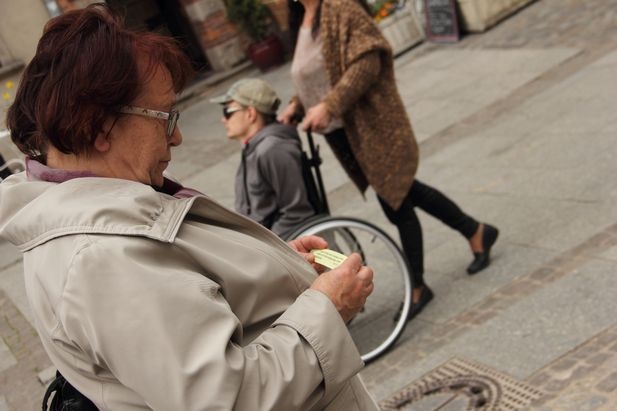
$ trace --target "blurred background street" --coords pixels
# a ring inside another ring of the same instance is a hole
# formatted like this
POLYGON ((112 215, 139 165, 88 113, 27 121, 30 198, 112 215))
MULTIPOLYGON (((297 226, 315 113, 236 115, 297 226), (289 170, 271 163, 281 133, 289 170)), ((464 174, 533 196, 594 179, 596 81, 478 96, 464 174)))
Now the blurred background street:
MULTIPOLYGON (((485 32, 463 36, 460 42, 444 44, 425 41, 398 56, 395 61, 397 82, 420 144, 419 179, 439 188, 471 214, 500 228, 501 233, 492 253, 493 265, 471 278, 464 271, 472 257, 466 243, 457 234, 425 214, 419 213, 424 228, 426 280, 436 297, 411 323, 393 349, 361 371, 366 384, 384 408, 415 410, 465 410, 471 403, 469 392, 435 383, 438 374, 460 380, 476 378, 490 385, 495 397, 513 393, 511 409, 565 410, 617 410, 617 181, 613 179, 617 166, 617 0, 539 0, 530 3, 485 32), (423 385, 433 389, 430 395, 418 388, 423 385)), ((224 79, 196 83, 182 96, 180 125, 185 142, 175 150, 169 174, 228 206, 232 206, 234 173, 240 159, 240 145, 227 139, 220 118, 220 107, 207 101, 241 77, 261 77, 273 85, 285 103, 293 94, 288 62, 264 73, 248 65, 224 79)), ((20 254, 9 243, 0 243, 0 411, 38 408, 50 373, 54 371, 36 336, 24 289, 20 254)), ((371 221, 396 238, 395 228, 387 222, 372 191, 363 198, 349 181, 320 136, 316 136, 324 158, 322 169, 333 215, 353 216, 371 221)), ((2 81, 18 81, 18 72, 2 81)))

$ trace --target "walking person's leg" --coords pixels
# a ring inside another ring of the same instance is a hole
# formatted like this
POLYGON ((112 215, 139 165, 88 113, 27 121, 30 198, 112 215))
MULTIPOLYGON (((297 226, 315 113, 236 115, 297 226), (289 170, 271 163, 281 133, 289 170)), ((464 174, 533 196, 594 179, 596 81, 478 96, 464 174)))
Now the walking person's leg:
POLYGON ((458 205, 438 190, 419 181, 415 180, 410 190, 409 196, 413 204, 460 233, 468 240, 471 250, 474 255, 474 259, 467 269, 468 274, 474 274, 487 267, 490 263, 490 250, 497 238, 498 234, 498 230, 494 227, 485 223, 480 223, 473 218, 462 211, 458 205))
POLYGON ((401 206, 396 210, 389 206, 379 195, 378 200, 387 217, 398 229, 403 249, 411 268, 413 289, 412 296, 412 307, 410 311, 409 320, 418 314, 433 297, 433 293, 425 283, 423 277, 424 270, 423 259, 423 239, 421 225, 414 208, 419 207, 453 229, 458 231, 467 239, 474 254, 474 259, 467 269, 469 274, 473 274, 487 267, 490 263, 489 252, 497 238, 498 230, 494 227, 484 223, 480 223, 462 211, 453 201, 437 190, 419 181, 415 180, 401 206))
POLYGON ((395 210, 386 203, 382 198, 378 196, 379 202, 387 218, 397 227, 401 241, 402 248, 410 267, 412 284, 412 305, 408 317, 408 321, 421 312, 424 307, 433 298, 433 294, 429 287, 424 283, 423 274, 424 274, 423 255, 423 238, 421 224, 415 212, 413 203, 409 194, 404 200, 399 209, 395 210))

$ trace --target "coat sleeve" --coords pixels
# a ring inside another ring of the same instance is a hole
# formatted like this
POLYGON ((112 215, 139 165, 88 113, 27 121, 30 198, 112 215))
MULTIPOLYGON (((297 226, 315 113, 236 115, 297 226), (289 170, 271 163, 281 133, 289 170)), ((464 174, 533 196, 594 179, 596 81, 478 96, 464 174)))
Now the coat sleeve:
POLYGON ((321 22, 322 48, 332 86, 332 89, 324 101, 329 112, 334 116, 340 118, 355 105, 358 100, 378 81, 384 60, 390 61, 392 57, 390 46, 373 20, 356 0, 340 0, 338 1, 324 1, 321 22))
MULTIPOLYGON (((345 325, 326 296, 314 290, 308 290, 301 294, 274 324, 246 346, 242 345, 242 327, 222 294, 218 284, 198 272, 197 265, 176 246, 142 238, 123 239, 121 247, 115 245, 113 236, 94 241, 74 257, 58 314, 66 334, 95 365, 109 370, 120 383, 140 395, 151 408, 161 410, 284 410, 309 408, 335 394, 342 383, 360 370, 361 362, 348 332, 335 332, 345 325)), ((97 403, 105 403, 105 390, 97 403)))
POLYGON ((381 64, 380 55, 378 51, 369 51, 356 60, 345 70, 340 79, 333 87, 324 100, 327 109, 330 114, 337 118, 341 118, 370 88, 378 79, 380 74, 381 64))
POLYGON ((301 160, 301 152, 298 146, 290 142, 277 139, 272 139, 263 143, 258 148, 260 152, 258 160, 258 164, 260 175, 267 180, 274 194, 280 216, 273 223, 271 230, 277 234, 283 237, 308 218, 314 215, 314 211, 308 199, 306 189, 303 178, 301 160))

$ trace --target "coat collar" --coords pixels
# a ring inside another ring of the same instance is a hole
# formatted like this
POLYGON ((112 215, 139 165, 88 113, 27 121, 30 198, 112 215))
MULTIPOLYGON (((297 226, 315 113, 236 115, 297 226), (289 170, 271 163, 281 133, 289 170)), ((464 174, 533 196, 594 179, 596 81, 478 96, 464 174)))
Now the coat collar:
POLYGON ((155 191, 152 187, 132 181, 111 178, 91 177, 72 178, 60 183, 50 181, 28 180, 24 172, 8 178, 0 186, 0 235, 15 245, 22 251, 27 251, 51 239, 72 234, 107 234, 143 236, 165 242, 173 242, 182 221, 194 202, 199 196, 178 198, 155 191))
MULTIPOLYGON (((26 174, 29 181, 43 181, 60 183, 77 178, 86 177, 99 177, 88 171, 72 171, 52 168, 45 165, 36 160, 27 157, 26 160, 26 174)), ((180 184, 164 176, 164 182, 162 187, 152 187, 157 191, 171 195, 177 198, 187 198, 203 194, 196 190, 184 187, 180 184)))

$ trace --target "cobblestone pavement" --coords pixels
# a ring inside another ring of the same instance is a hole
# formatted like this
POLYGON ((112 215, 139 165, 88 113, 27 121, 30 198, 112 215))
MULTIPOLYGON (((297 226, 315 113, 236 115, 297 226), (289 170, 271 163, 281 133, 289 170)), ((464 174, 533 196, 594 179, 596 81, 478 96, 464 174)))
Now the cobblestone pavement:
MULTIPOLYGON (((507 115, 510 108, 561 82, 582 68, 602 58, 617 47, 617 0, 538 0, 484 33, 465 36, 459 43, 451 45, 422 44, 397 59, 397 66, 437 50, 486 49, 545 49, 570 47, 579 50, 576 54, 503 98, 432 136, 421 144, 423 159, 438 155, 442 150, 466 138, 471 138, 497 117, 507 115)), ((592 235, 588 239, 561 251, 496 289, 486 297, 443 322, 432 324, 429 330, 409 344, 402 344, 366 370, 364 377, 369 387, 376 388, 379 384, 408 365, 420 362, 436 351, 472 331, 480 329, 522 302, 530 295, 546 289, 587 264, 596 256, 617 248, 617 226, 608 221, 608 227, 592 235)), ((585 341, 554 361, 541 366, 524 381, 547 394, 534 403, 533 409, 548 410, 617 410, 617 325, 612 325, 591 339, 585 341)), ((48 378, 51 365, 42 348, 34 330, 16 302, 0 289, 0 335, 4 344, 0 344, 0 410, 37 410, 45 389, 41 381, 48 378)), ((5 267, 8 260, 14 259, 14 251, 0 243, 0 267, 5 267)), ((349 185, 332 194, 331 202, 336 208, 347 194, 349 185)), ((380 391, 394 392, 400 386, 392 386, 380 391)), ((230 145, 220 145, 229 151, 230 145)), ((14 268, 18 262, 8 266, 14 268)))
MULTIPOLYGON (((560 81, 585 65, 605 55, 609 51, 617 47, 617 0, 536 0, 501 22, 484 33, 470 34, 464 36, 460 42, 446 46, 455 49, 503 49, 534 48, 543 49, 573 47, 582 50, 575 58, 553 69, 507 98, 491 106, 449 129, 431 138, 422 144, 422 154, 424 159, 463 135, 471 134, 484 124, 487 119, 492 119, 502 111, 514 106, 539 90, 543 90, 560 81)), ((425 42, 398 59, 404 61, 418 58, 425 54, 441 49, 445 46, 425 42)))
MULTIPOLYGON (((472 330, 486 326, 487 323, 530 295, 555 282, 586 264, 597 255, 601 255, 617 246, 617 223, 581 244, 558 255, 540 267, 524 275, 519 276, 508 284, 498 289, 489 296, 458 315, 441 324, 434 325, 430 333, 423 338, 415 340, 413 345, 405 345, 389 354, 386 358, 370 368, 370 374, 364 380, 370 387, 407 364, 417 363, 431 354, 472 330)), ((617 410, 617 324, 616 324, 525 379, 528 384, 545 393, 541 398, 534 402, 530 408, 544 411, 557 410, 617 410)), ((533 350, 533 347, 523 347, 519 355, 525 355, 525 350, 533 350)), ((416 411, 421 409, 411 408, 416 411)))
POLYGON ((617 406, 616 394, 617 388, 617 326, 612 326, 594 338, 581 345, 564 357, 545 367, 529 378, 529 382, 546 393, 543 397, 534 403, 534 407, 541 411, 558 410, 593 410, 597 409, 614 410, 617 406))
POLYGON ((592 49, 606 43, 614 43, 617 38, 617 0, 539 0, 528 5, 517 13, 491 29, 489 33, 467 36, 459 45, 464 47, 505 48, 536 47, 540 48, 561 47, 574 47, 588 49, 592 49))
MULTIPOLYGON (((485 33, 465 36, 458 44, 447 46, 456 49, 498 49, 574 47, 580 50, 574 57, 546 72, 505 98, 433 136, 420 145, 424 159, 465 137, 472 136, 507 111, 540 92, 548 89, 584 67, 600 59, 617 48, 617 1, 542 0, 533 3, 485 33)), ((369 387, 382 381, 389 375, 399 372, 409 364, 416 363, 475 328, 482 327, 518 302, 559 280, 569 273, 575 272, 592 258, 617 246, 617 224, 598 233, 582 243, 561 253, 551 260, 526 274, 519 276, 478 303, 443 323, 433 324, 430 333, 393 351, 383 360, 371 366, 364 375, 369 387)), ((544 392, 543 396, 528 408, 544 411, 555 410, 617 410, 617 325, 613 325, 526 378, 525 382, 544 392)), ((416 58, 444 47, 440 45, 424 44, 401 58, 416 58)), ((523 347, 520 356, 532 351, 534 347, 523 347)), ((430 409, 409 407, 404 409, 419 410, 430 409)))
POLYGON ((37 334, 33 327, 19 310, 5 294, 0 289, 0 335, 14 358, 14 364, 7 366, 0 374, 0 410, 32 410, 39 409, 43 396, 44 388, 38 378, 38 374, 52 365, 43 349, 37 334))

